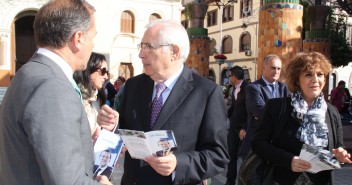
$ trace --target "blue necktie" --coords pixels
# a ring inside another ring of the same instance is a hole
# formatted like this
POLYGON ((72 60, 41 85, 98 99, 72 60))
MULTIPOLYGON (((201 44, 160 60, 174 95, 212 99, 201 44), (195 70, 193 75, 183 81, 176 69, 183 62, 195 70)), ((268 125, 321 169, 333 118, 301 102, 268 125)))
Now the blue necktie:
POLYGON ((163 104, 163 100, 162 95, 163 91, 167 88, 166 87, 163 83, 159 83, 155 85, 156 90, 156 94, 152 102, 151 120, 150 127, 150 128, 154 128, 153 127, 158 116, 161 110, 163 104))
POLYGON ((76 92, 80 98, 81 100, 81 102, 83 102, 82 95, 80 89, 74 80, 71 80, 71 84, 72 84, 76 92))
POLYGON ((271 90, 272 99, 273 98, 277 97, 276 96, 276 91, 275 84, 269 84, 269 86, 271 90))

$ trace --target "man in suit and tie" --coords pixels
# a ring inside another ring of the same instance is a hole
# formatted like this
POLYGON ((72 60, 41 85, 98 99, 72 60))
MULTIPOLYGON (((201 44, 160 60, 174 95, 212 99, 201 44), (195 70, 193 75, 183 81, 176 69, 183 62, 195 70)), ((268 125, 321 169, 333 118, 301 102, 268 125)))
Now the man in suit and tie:
POLYGON ((247 121, 248 125, 246 134, 243 142, 240 149, 240 155, 243 157, 249 152, 251 145, 250 143, 254 136, 254 132, 259 125, 264 112, 264 107, 267 100, 274 98, 286 97, 290 94, 285 83, 278 81, 281 71, 282 64, 281 60, 278 56, 274 54, 269 54, 264 59, 262 73, 262 77, 254 82, 249 84, 246 89, 246 104, 248 116, 247 121))
POLYGON ((230 161, 228 165, 227 178, 226 185, 236 185, 237 169, 238 149, 240 145, 240 141, 243 139, 246 132, 247 123, 246 98, 246 88, 247 84, 244 80, 244 70, 239 66, 235 66, 230 68, 229 79, 233 89, 229 95, 231 98, 231 104, 228 111, 228 115, 230 122, 230 126, 227 139, 228 143, 228 148, 230 157, 230 161))
POLYGON ((94 165, 94 172, 93 176, 102 175, 106 175, 109 179, 112 173, 113 168, 107 165, 110 163, 111 157, 111 152, 109 150, 105 150, 103 151, 102 151, 99 157, 100 158, 100 162, 99 165, 94 165))
POLYGON ((38 50, 28 62, 17 72, 6 92, 0 111, 0 185, 18 185, 22 184, 31 185, 54 184, 59 185, 82 184, 89 185, 100 184, 97 180, 104 184, 111 184, 106 176, 99 176, 93 180, 93 148, 91 134, 87 117, 82 104, 79 90, 73 79, 73 72, 85 69, 90 55, 94 45, 93 40, 96 34, 94 12, 94 8, 85 1, 73 0, 53 0, 42 6, 36 15, 33 26, 38 50))
POLYGON ((226 134, 226 111, 222 93, 218 85, 193 72, 184 64, 189 53, 190 42, 186 31, 179 22, 158 19, 148 25, 141 42, 138 46, 145 73, 129 79, 125 82, 124 93, 119 111, 119 128, 144 131, 157 130, 173 130, 178 149, 168 155, 162 157, 152 156, 147 157, 143 160, 132 159, 127 150, 125 157, 124 172, 122 179, 122 185, 128 185, 132 184, 145 185, 200 184, 205 179, 212 177, 224 170, 228 161, 226 134))

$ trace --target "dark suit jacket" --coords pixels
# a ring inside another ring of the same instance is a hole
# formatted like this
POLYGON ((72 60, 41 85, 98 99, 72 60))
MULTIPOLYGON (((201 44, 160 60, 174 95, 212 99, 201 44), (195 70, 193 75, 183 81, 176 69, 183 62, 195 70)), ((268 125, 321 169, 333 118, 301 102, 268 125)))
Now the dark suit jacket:
MULTIPOLYGON (((286 113, 281 117, 285 118, 275 127, 281 108, 281 101, 278 99, 273 99, 268 101, 262 121, 256 132, 252 145, 253 152, 257 154, 260 157, 270 162, 275 165, 274 176, 275 180, 282 184, 288 185, 293 184, 301 173, 291 172, 291 163, 294 156, 299 156, 303 143, 295 136, 299 127, 299 122, 291 115, 293 109, 290 103, 292 98, 286 98, 287 104, 286 113), (274 145, 270 143, 274 128, 279 128, 280 129, 278 138, 274 140, 274 145)), ((328 126, 329 133, 328 134, 328 150, 339 147, 343 147, 343 140, 341 119, 336 108, 334 106, 331 112, 326 111, 326 122, 328 126)), ((315 184, 325 184, 319 180, 323 181, 327 178, 330 179, 331 175, 331 171, 321 171, 312 177, 319 181, 315 184)), ((329 103, 328 106, 332 107, 329 103)))
MULTIPOLYGON (((107 166, 107 168, 101 173, 100 174, 100 175, 104 175, 108 177, 109 179, 112 173, 113 168, 109 166, 107 166)), ((93 173, 96 171, 99 166, 100 165, 94 165, 94 168, 93 173)))
MULTIPOLYGON (((240 155, 245 156, 250 149, 250 143, 253 139, 255 130, 257 129, 261 120, 263 116, 265 103, 271 98, 271 93, 262 77, 261 78, 252 83, 248 84, 246 90, 246 106, 248 115, 247 120, 247 131, 246 136, 242 143, 240 151, 240 155)), ((290 94, 285 83, 277 82, 276 89, 276 97, 286 97, 290 95, 290 94)))
POLYGON ((237 133, 238 136, 240 130, 242 129, 246 130, 247 124, 247 119, 246 100, 246 86, 249 84, 244 81, 243 81, 240 87, 240 90, 237 95, 237 99, 236 100, 232 92, 231 95, 231 100, 232 102, 230 108, 229 106, 228 114, 230 121, 230 129, 233 129, 235 133, 237 133))
MULTIPOLYGON (((122 184, 126 185, 135 184, 152 185, 183 184, 199 184, 202 180, 213 176, 224 170, 229 158, 227 151, 226 134, 226 112, 222 93, 220 89, 217 85, 205 78, 195 73, 185 66, 180 76, 163 106, 154 126, 153 130, 173 130, 176 140, 178 148, 174 153, 177 159, 177 163, 174 181, 172 182, 171 175, 167 177, 161 176, 145 163, 140 160, 132 159, 127 151, 125 156, 124 171, 122 179, 122 184)), ((152 97, 154 82, 149 76, 144 74, 131 78, 126 82, 124 93, 119 111, 120 115, 119 120, 119 124, 120 128, 144 131, 149 131, 152 97)))
POLYGON ((0 109, 0 184, 25 184, 30 185, 53 184, 72 184, 73 181, 77 184, 100 184, 96 181, 92 177, 94 157, 93 152, 93 148, 88 120, 81 101, 72 84, 62 70, 55 62, 43 55, 35 53, 28 63, 23 66, 16 74, 8 88, 0 109))

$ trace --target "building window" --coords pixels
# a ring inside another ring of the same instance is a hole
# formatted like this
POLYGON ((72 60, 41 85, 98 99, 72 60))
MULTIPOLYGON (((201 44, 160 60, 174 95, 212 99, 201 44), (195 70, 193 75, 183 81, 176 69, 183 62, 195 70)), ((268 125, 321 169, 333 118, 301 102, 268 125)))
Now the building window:
POLYGON ((233 20, 234 8, 233 6, 229 5, 230 6, 225 6, 223 9, 223 22, 228 22, 233 20))
POLYGON ((152 14, 151 14, 149 18, 149 22, 151 22, 158 19, 161 19, 161 16, 155 13, 154 13, 152 14))
POLYGON ((121 23, 120 27, 121 25, 120 31, 124 33, 133 33, 135 32, 134 27, 135 29, 134 23, 135 25, 135 19, 133 14, 131 13, 133 12, 128 11, 124 11, 123 13, 122 11, 121 18, 121 23))
POLYGON ((222 52, 223 53, 225 54, 232 53, 233 47, 233 41, 231 36, 225 36, 222 42, 222 47, 223 45, 222 52))
POLYGON ((217 24, 217 10, 214 10, 207 13, 207 25, 208 27, 213 26, 217 24))
POLYGON ((240 6, 240 18, 247 17, 251 15, 252 15, 252 10, 253 6, 252 8, 253 5, 252 0, 242 0, 240 6))
POLYGON ((189 21, 187 20, 182 20, 181 23, 185 29, 189 28, 189 21))
POLYGON ((247 51, 245 50, 250 50, 251 46, 251 37, 249 33, 247 32, 245 33, 243 33, 240 38, 240 44, 239 51, 242 52, 247 51))
POLYGON ((215 84, 215 74, 214 69, 210 68, 209 71, 209 78, 208 76, 209 80, 210 80, 214 82, 215 84))

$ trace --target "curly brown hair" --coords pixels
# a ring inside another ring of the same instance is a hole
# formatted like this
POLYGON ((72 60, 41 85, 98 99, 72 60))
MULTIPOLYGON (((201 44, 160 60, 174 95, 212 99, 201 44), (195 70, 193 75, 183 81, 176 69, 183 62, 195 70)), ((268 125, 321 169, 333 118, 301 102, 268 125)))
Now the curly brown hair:
POLYGON ((327 58, 322 54, 318 52, 300 52, 302 53, 297 53, 293 59, 287 64, 286 63, 285 78, 289 91, 294 92, 298 91, 300 89, 298 85, 299 80, 299 76, 304 72, 319 68, 323 73, 325 77, 326 76, 327 76, 331 70, 331 64, 329 59, 327 58))

